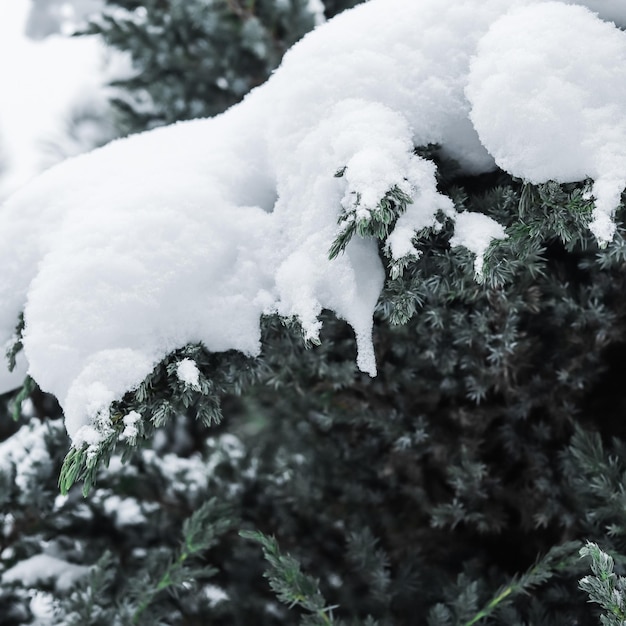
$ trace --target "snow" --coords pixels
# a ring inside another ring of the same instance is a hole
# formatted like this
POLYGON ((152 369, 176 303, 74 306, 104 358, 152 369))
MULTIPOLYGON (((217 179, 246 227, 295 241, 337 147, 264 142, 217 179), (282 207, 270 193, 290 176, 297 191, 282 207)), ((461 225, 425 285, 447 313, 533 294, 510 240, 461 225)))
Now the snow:
MULTIPOLYGON (((14 531, 15 527, 15 517, 11 513, 7 513, 0 518, 2 525, 2 535, 6 538, 10 537, 14 531)), ((0 558, 5 559, 9 559, 13 558, 14 552, 13 547, 6 547, 0 555, 0 558)))
POLYGON ((71 589, 79 579, 83 578, 90 569, 86 566, 77 565, 47 554, 42 553, 19 562, 3 574, 1 580, 3 584, 19 583, 27 587, 32 587, 42 583, 53 582, 56 590, 60 592, 65 592, 71 589))
POLYGON ((57 611, 57 602, 52 594, 45 592, 37 591, 34 594, 30 602, 30 609, 33 615, 33 622, 34 626, 51 626, 55 623, 54 619, 57 611))
MULTIPOLYGON (((146 518, 142 506, 136 498, 128 497, 123 498, 114 494, 110 494, 102 503, 105 513, 113 518, 116 526, 120 528, 137 525, 146 524, 146 518)), ((154 510, 159 508, 159 505, 155 503, 145 503, 146 508, 154 510)))
MULTIPOLYGON (((8 341, 23 310, 26 323, 23 340, 30 376, 62 402, 72 443, 95 448, 110 429, 108 405, 136 387, 161 359, 184 344, 201 342, 211 351, 235 349, 251 356, 260 354, 260 316, 273 313, 298 320, 308 340, 319 341, 321 311, 329 308, 351 325, 356 335, 358 367, 373 376, 376 372, 371 319, 385 278, 376 242, 355 235, 341 255, 329 261, 328 250, 346 222, 367 222, 388 192, 398 189, 413 200, 384 243, 393 260, 419 256, 414 241, 424 230, 440 228, 441 218, 455 221, 453 244, 464 246, 476 255, 475 268, 479 275, 490 241, 506 236, 503 228, 485 215, 457 212, 451 200, 437 190, 435 165, 413 153, 414 147, 435 143, 469 175, 500 167, 531 182, 593 179, 594 215, 590 227, 602 244, 612 238, 613 215, 625 185, 626 145, 626 36, 607 19, 626 24, 626 4, 609 0, 591 0, 586 4, 601 16, 573 3, 518 0, 372 0, 321 25, 292 48, 270 80, 217 118, 181 123, 115 142, 52 168, 7 200, 0 215, 0 340, 8 341)), ((192 362, 177 367, 178 379, 192 387, 197 381, 192 362)))
POLYGON ((501 240, 506 238, 506 234, 504 228, 486 216, 482 214, 465 211, 457 215, 455 221, 455 232, 450 241, 451 247, 460 246, 473 251, 476 255, 474 265, 475 274, 480 279, 482 273, 484 261, 484 256, 489 246, 493 240, 501 240))
POLYGON ((141 414, 135 411, 132 411, 123 417, 124 430, 122 432, 121 437, 127 439, 136 440, 139 433, 138 429, 137 424, 141 422, 141 414))
POLYGON ((178 362, 176 371, 178 379, 187 386, 188 386, 194 389, 199 389, 199 379, 200 373, 196 363, 192 359, 186 358, 178 362))
POLYGON ((201 592, 209 602, 210 606, 213 607, 222 602, 230 600, 228 593, 222 588, 212 584, 207 584, 203 586, 203 587, 201 592))
POLYGON ((611 24, 591 17, 586 9, 549 1, 545 5, 524 7, 514 10, 496 22, 479 44, 471 69, 467 91, 472 107, 471 118, 485 146, 502 169, 536 184, 550 179, 562 182, 574 182, 590 177, 595 181, 592 190, 595 201, 595 210, 590 228, 601 244, 613 239, 615 228, 612 218, 626 183, 626 36, 611 24), (546 58, 550 60, 550 73, 545 70, 546 58), (507 103, 506 107, 499 106, 503 98, 507 103))
MULTIPOLYGON (((72 109, 91 112, 104 117, 107 106, 107 95, 111 92, 104 87, 108 80, 129 73, 129 61, 120 54, 107 54, 103 43, 96 37, 72 38, 56 34, 34 41, 25 34, 32 2, 28 0, 12 0, 3 4, 0 24, 0 151, 6 160, 5 171, 0 171, 0 200, 7 196, 56 160, 47 147, 64 141, 63 130, 72 109)), ((64 8, 69 13, 60 26, 67 33, 72 30, 73 22, 81 16, 76 16, 69 1, 64 8)))
POLYGON ((13 476, 13 481, 21 494, 31 493, 33 489, 40 483, 42 475, 49 474, 53 471, 53 463, 46 442, 46 436, 58 425, 36 422, 30 422, 21 427, 17 432, 0 444, 0 471, 13 476))
POLYGON ((310 13, 314 16, 315 24, 319 25, 325 22, 325 7, 322 0, 309 0, 307 8, 310 13))

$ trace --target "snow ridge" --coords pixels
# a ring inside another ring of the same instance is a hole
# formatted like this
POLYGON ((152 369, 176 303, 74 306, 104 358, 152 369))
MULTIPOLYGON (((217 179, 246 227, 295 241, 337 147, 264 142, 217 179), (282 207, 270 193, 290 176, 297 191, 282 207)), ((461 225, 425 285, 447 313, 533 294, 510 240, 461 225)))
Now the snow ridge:
MULTIPOLYGON (((24 349, 32 378, 61 401, 73 443, 98 440, 94 425, 103 423, 110 404, 138 385, 160 359, 185 344, 201 342, 211 351, 235 349, 254 356, 261 351, 259 317, 267 312, 298 318, 309 340, 318 340, 321 309, 331 309, 355 329, 360 369, 376 375, 371 319, 385 277, 375 241, 354 236, 341 255, 329 261, 328 251, 339 232, 339 215, 365 220, 392 188, 412 199, 386 243, 393 260, 417 254, 413 241, 416 231, 435 226, 440 212, 458 224, 453 243, 475 252, 477 273, 491 239, 506 237, 503 228, 485 216, 466 212, 458 215, 450 199, 437 192, 435 165, 413 153, 416 146, 436 143, 468 173, 487 172, 497 165, 531 182, 594 180, 595 213, 590 227, 602 243, 612 239, 613 216, 626 182, 626 35, 607 19, 626 24, 626 7, 620 0, 593 0, 578 3, 507 0, 371 0, 321 25, 289 51, 275 74, 240 103, 216 118, 181 123, 118 141, 50 169, 5 202, 0 215, 0 341, 9 341, 21 311, 25 315, 24 349)), ((193 385, 194 373, 188 363, 177 372, 183 381, 193 385)))

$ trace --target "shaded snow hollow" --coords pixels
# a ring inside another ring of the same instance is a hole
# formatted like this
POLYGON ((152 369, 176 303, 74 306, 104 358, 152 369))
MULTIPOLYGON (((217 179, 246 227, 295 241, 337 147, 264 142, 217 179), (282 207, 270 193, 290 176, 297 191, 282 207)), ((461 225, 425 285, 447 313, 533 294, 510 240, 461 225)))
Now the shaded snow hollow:
MULTIPOLYGON (((375 241, 354 237, 343 253, 330 262, 327 253, 338 232, 338 216, 342 210, 364 219, 390 188, 397 187, 413 199, 386 243, 394 259, 416 253, 412 240, 416 231, 435 224, 439 210, 457 222, 453 243, 474 251, 478 271, 490 239, 505 237, 503 228, 483 215, 456 212, 450 199, 436 191, 435 165, 413 154, 414 146, 436 143, 468 173, 487 172, 497 166, 531 182, 594 179, 595 212, 590 227, 601 243, 612 239, 613 216, 626 181, 626 34, 575 3, 508 0, 372 0, 320 26, 290 50, 276 73, 242 102, 216 118, 181 123, 119 141, 51 169, 7 200, 0 216, 0 330, 9 342, 21 310, 25 314, 24 349, 32 378, 61 401, 74 445, 99 440, 94 424, 101 424, 110 403, 138 384, 166 354, 190 342, 202 342, 211 351, 235 349, 254 356, 260 352, 260 317, 264 312, 297 317, 309 339, 319 336, 321 309, 331 309, 356 331, 359 367, 374 376, 376 369, 372 338, 372 315, 385 277, 375 241), (343 178, 333 175, 345 166, 343 178)), ((606 19, 626 24, 626 4, 619 0, 590 0, 584 4, 606 19)), ((186 384, 195 385, 193 364, 183 362, 176 373, 186 384)))

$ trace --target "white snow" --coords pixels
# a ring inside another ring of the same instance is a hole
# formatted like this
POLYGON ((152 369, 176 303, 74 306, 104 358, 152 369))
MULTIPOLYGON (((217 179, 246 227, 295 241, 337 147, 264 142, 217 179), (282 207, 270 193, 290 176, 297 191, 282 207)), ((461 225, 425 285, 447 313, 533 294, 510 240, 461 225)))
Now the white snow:
POLYGON ((325 22, 325 7, 322 0, 309 0, 307 8, 310 13, 314 16, 315 24, 319 25, 325 22))
POLYGON ((591 230, 602 244, 612 240, 615 228, 612 218, 626 183, 626 35, 611 24, 591 17, 587 9, 550 1, 545 5, 524 7, 512 11, 494 24, 480 42, 472 65, 466 94, 472 104, 471 118, 485 146, 502 169, 536 184, 550 179, 562 182, 574 182, 590 177, 595 181, 592 190, 596 202, 591 230), (550 63, 550 71, 546 71, 546 58, 550 63), (500 106, 503 99, 508 106, 500 106))
POLYGON ((17 432, 0 444, 0 470, 14 476, 14 482, 21 494, 28 494, 41 483, 41 476, 52 473, 53 467, 53 462, 47 447, 45 437, 58 426, 53 423, 30 422, 21 427, 17 432))
MULTIPOLYGON (((0 215, 0 341, 10 338, 21 310, 25 316, 24 348, 31 376, 62 403, 73 444, 96 446, 108 428, 108 405, 138 385, 160 359, 189 342, 202 342, 211 351, 235 349, 254 356, 261 352, 259 318, 266 312, 298 319, 308 339, 318 341, 321 310, 330 309, 354 327, 361 370, 376 374, 371 318, 385 277, 375 241, 355 236, 342 254, 330 262, 327 252, 340 230, 338 218, 367 221, 387 192, 397 187, 413 200, 385 243, 394 260, 417 255, 413 239, 422 229, 437 228, 440 214, 455 221, 454 245, 463 245, 476 255, 476 272, 492 239, 506 236, 502 228, 483 214, 457 213, 450 199, 437 192, 435 165, 412 153, 414 146, 436 143, 468 173, 481 173, 499 166, 531 182, 592 179, 596 207, 591 228, 601 243, 612 238, 613 214, 625 185, 626 133, 626 34, 586 9, 569 3, 522 0, 372 0, 318 27, 293 48, 267 83, 219 117, 177 124, 123 140, 50 169, 7 201, 0 215)), ((626 23, 626 2, 590 0, 587 4, 606 19, 626 23)), ((187 385, 196 381, 191 367, 179 365, 178 376, 187 385)))
POLYGON ((121 437, 124 438, 134 440, 136 439, 139 433, 137 424, 141 422, 141 414, 135 411, 132 411, 123 417, 124 430, 122 432, 121 437))
POLYGON ((626 28, 626 6, 622 0, 586 0, 582 1, 576 0, 562 0, 567 4, 572 4, 583 5, 599 15, 603 20, 612 21, 619 27, 626 28))
MULTIPOLYGON (((111 494, 104 499, 102 503, 105 513, 113 518, 117 527, 120 528, 136 525, 145 524, 146 520, 145 512, 142 506, 136 498, 128 497, 122 498, 115 494, 111 494)), ((153 511, 159 508, 158 503, 145 503, 144 505, 148 512, 153 511)))
MULTIPOLYGON (((168 489, 172 494, 184 493, 190 498, 202 493, 208 488, 210 472, 200 455, 195 454, 187 458, 171 453, 159 455, 153 450, 144 449, 141 453, 143 461, 150 466, 157 466, 158 473, 163 475, 164 479, 167 479, 168 489)), ((124 465, 120 468, 120 472, 127 472, 130 465, 124 465)))
POLYGON ((458 214, 455 219, 455 232, 450 241, 451 246, 461 246, 473 251, 476 255, 474 265, 475 275, 480 279, 483 270, 484 256, 489 246, 494 239, 501 240, 507 237, 504 228, 493 220, 482 214, 466 211, 458 214))
POLYGON ((27 587, 31 587, 42 583, 53 582, 56 590, 60 592, 66 592, 74 586, 77 580, 84 577, 88 573, 89 567, 70 563, 62 559, 42 553, 19 562, 3 574, 1 579, 4 584, 18 582, 27 587))
MULTIPOLYGON (((2 525, 2 535, 6 538, 10 537, 13 532, 15 528, 15 517, 11 513, 7 513, 0 518, 2 525)), ((0 558, 5 559, 9 559, 13 558, 14 552, 13 547, 6 547, 0 555, 0 558)))
POLYGON ((187 386, 188 386, 194 389, 199 389, 199 379, 200 373, 196 363, 192 359, 186 358, 178 362, 176 371, 178 379, 187 386))
POLYGON ((230 600, 230 598, 227 592, 222 588, 212 584, 207 584, 202 587, 201 592, 209 602, 210 606, 213 607, 222 602, 230 600))
POLYGON ((58 606, 58 602, 53 595, 47 592, 37 591, 33 595, 29 605, 33 616, 33 626, 52 626, 58 622, 54 619, 57 614, 58 606))
MULTIPOLYGON (((32 3, 28 0, 11 0, 3 3, 0 24, 0 151, 6 160, 6 171, 0 172, 0 199, 4 198, 58 159, 46 147, 63 141, 63 130, 71 109, 89 110, 104 117, 107 106, 107 90, 104 85, 114 77, 119 77, 129 72, 129 61, 120 54, 109 54, 100 40, 94 36, 73 38, 59 34, 35 41, 24 35, 28 16, 32 3)), ((73 30, 70 14, 63 25, 65 31, 73 30)), ((71 11, 73 6, 68 1, 67 8, 71 11)))

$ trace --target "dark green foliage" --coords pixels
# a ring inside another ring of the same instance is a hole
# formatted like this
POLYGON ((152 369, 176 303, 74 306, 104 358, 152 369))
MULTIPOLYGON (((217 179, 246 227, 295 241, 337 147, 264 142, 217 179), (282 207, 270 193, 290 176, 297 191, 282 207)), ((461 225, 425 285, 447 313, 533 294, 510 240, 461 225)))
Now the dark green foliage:
POLYGON ((605 531, 614 544, 621 549, 626 548, 626 497, 623 486, 626 481, 626 450, 623 439, 613 439, 611 452, 607 452, 598 433, 586 433, 577 428, 563 457, 564 473, 568 476, 571 487, 571 497, 578 501, 582 509, 586 511, 583 522, 589 529, 595 535, 605 531))
POLYGON ((448 594, 449 602, 436 604, 430 611, 428 621, 429 626, 436 624, 456 624, 460 626, 472 626, 485 620, 493 615, 502 615, 506 611, 510 617, 515 611, 513 605, 520 595, 527 595, 535 588, 543 585, 554 576, 563 571, 572 568, 574 559, 577 554, 578 542, 570 542, 553 548, 527 571, 515 577, 505 585, 497 590, 491 598, 479 609, 479 597, 484 594, 479 581, 469 579, 464 573, 459 575, 453 592, 448 594))
POLYGON ((133 623, 139 623, 145 619, 146 611, 154 601, 156 595, 163 591, 194 583, 205 578, 213 576, 218 571, 210 567, 189 567, 188 560, 215 545, 217 539, 229 529, 232 522, 225 517, 225 512, 220 510, 219 504, 215 499, 211 499, 194 512, 183 524, 183 544, 179 550, 164 567, 159 567, 158 561, 150 564, 149 571, 158 573, 156 579, 139 580, 139 584, 132 592, 137 597, 130 599, 137 604, 132 619, 133 623))
POLYGON ((264 556, 269 565, 269 570, 265 575, 269 582, 271 588, 279 600, 290 608, 297 606, 309 613, 301 619, 301 625, 314 626, 326 626, 338 624, 333 617, 333 607, 326 606, 325 600, 319 589, 319 581, 303 573, 297 560, 291 556, 281 554, 276 540, 261 533, 252 531, 243 531, 239 534, 245 539, 254 540, 261 544, 264 556))
MULTIPOLYGON (((281 3, 270 0, 150 0, 142 2, 131 0, 107 0, 108 9, 85 32, 101 34, 109 45, 130 53, 136 72, 132 77, 118 82, 124 94, 115 100, 127 131, 131 132, 184 119, 216 115, 241 99, 248 91, 264 82, 279 63, 284 52, 315 25, 316 15, 309 9, 309 0, 287 0, 281 3)), ((355 5, 358 1, 339 0, 329 5, 328 15, 355 5)))

